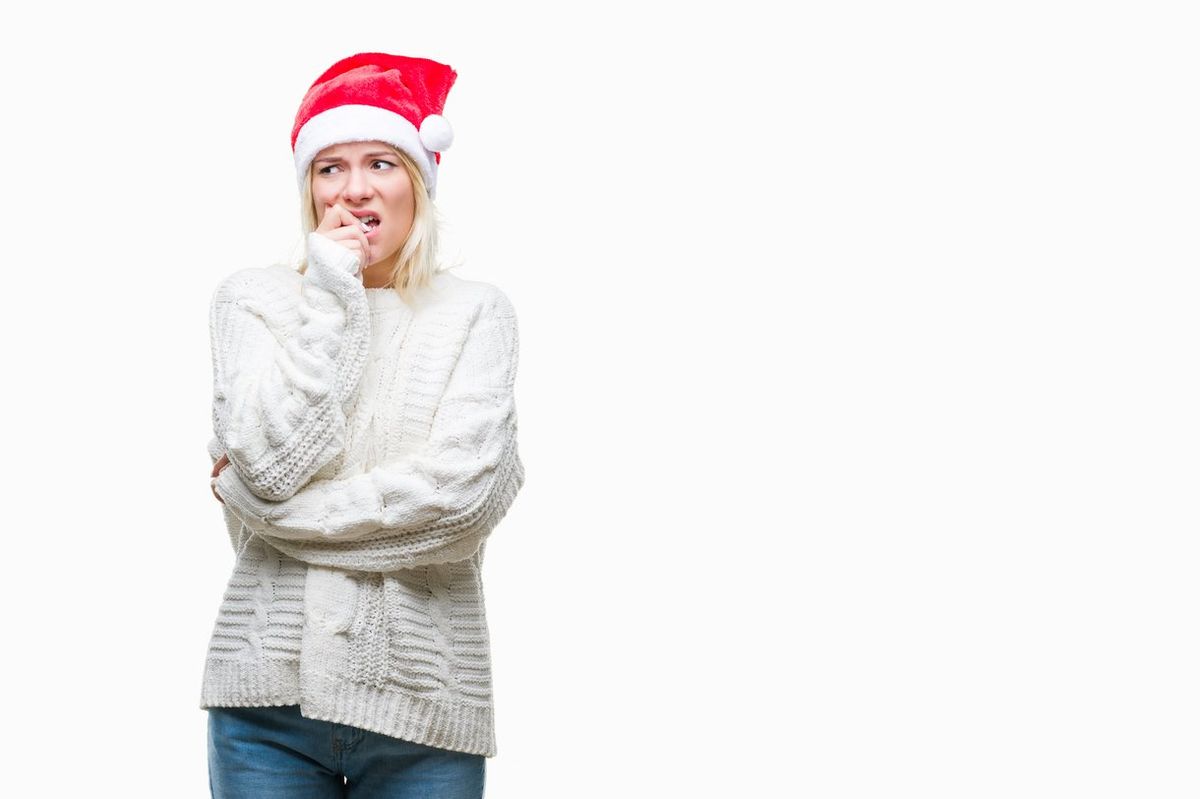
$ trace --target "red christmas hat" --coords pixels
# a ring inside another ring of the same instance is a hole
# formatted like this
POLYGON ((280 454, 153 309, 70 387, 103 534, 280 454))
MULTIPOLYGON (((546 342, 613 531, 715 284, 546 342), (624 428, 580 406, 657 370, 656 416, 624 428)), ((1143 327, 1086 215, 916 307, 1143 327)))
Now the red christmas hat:
POLYGON ((321 150, 334 144, 356 141, 383 141, 394 145, 413 158, 420 167, 430 196, 434 198, 441 151, 448 149, 453 140, 453 130, 442 114, 447 95, 458 75, 451 67, 429 59, 370 52, 352 55, 337 62, 325 71, 307 90, 296 116, 291 135, 299 188, 303 189, 309 165, 321 150))

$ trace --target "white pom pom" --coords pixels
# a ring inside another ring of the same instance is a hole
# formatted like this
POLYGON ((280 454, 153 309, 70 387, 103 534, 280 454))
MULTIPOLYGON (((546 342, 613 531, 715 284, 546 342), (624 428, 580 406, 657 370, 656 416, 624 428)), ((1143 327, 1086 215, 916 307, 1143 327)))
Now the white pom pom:
POLYGON ((454 133, 448 121, 441 115, 431 114, 422 121, 420 128, 419 135, 423 145, 432 152, 442 152, 449 148, 454 138, 454 133))

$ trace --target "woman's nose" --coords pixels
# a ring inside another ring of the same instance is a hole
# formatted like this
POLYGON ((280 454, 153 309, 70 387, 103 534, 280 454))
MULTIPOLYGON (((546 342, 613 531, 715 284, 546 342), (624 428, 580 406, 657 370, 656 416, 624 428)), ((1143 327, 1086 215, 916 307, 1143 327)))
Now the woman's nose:
POLYGON ((356 169, 351 169, 347 178, 346 183, 343 189, 343 195, 349 200, 355 200, 370 196, 371 191, 371 186, 369 177, 365 171, 356 169))

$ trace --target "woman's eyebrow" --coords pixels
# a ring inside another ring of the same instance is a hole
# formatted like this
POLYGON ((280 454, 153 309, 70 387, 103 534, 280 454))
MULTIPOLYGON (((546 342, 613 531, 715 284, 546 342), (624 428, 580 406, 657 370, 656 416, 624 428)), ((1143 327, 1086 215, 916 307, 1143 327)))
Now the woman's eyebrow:
MULTIPOLYGON (((389 157, 395 157, 394 153, 386 151, 377 151, 375 152, 367 153, 362 157, 366 158, 382 156, 389 157)), ((317 162, 334 161, 344 160, 342 157, 327 157, 316 159, 317 162)))

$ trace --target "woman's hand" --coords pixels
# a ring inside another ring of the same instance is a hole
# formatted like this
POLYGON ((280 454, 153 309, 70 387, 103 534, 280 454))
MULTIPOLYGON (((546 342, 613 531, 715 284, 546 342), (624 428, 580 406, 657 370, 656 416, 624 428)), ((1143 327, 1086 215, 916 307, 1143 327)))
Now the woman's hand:
POLYGON ((229 465, 229 460, 227 454, 223 454, 219 460, 214 465, 211 475, 210 486, 214 496, 219 501, 224 504, 223 500, 216 491, 216 479, 223 468, 229 465))
POLYGON ((357 274, 360 277, 364 269, 369 266, 370 252, 370 245, 359 219, 338 203, 326 208, 325 215, 315 231, 347 248, 359 255, 359 266, 357 274))

